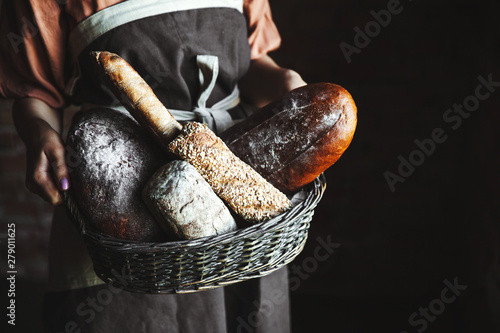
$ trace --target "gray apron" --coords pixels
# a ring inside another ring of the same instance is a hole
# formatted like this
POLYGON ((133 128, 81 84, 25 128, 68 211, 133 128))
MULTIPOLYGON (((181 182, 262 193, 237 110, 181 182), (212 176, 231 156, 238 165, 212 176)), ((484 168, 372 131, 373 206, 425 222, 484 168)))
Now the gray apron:
MULTIPOLYGON (((242 12, 242 1, 226 0, 212 1, 174 0, 128 0, 100 11, 81 22, 71 33, 69 43, 75 70, 66 90, 74 103, 82 105, 83 110, 100 105, 126 112, 109 90, 101 82, 88 54, 94 50, 104 50, 117 53, 130 63, 148 83, 158 97, 179 121, 202 121, 216 132, 221 132, 236 120, 247 116, 239 105, 237 83, 248 69, 250 58, 246 22, 242 12)), ((66 331, 85 332, 268 332, 290 332, 288 283, 286 267, 268 276, 198 293, 173 295, 146 295, 117 290, 105 284, 93 273, 92 264, 81 238, 61 208, 57 208, 53 223, 49 256, 49 292, 45 296, 43 317, 46 332, 62 332, 66 331)))

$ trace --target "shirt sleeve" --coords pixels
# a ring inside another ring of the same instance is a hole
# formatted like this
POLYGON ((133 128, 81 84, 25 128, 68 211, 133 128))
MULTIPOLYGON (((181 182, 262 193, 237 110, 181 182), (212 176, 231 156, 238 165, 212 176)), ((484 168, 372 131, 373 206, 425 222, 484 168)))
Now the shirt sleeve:
POLYGON ((244 0, 244 13, 248 22, 249 42, 251 49, 251 59, 257 59, 271 51, 277 49, 281 43, 281 38, 277 28, 272 18, 270 5, 268 0, 244 0))
POLYGON ((66 34, 67 28, 63 20, 62 6, 55 0, 48 1, 26 0, 17 0, 15 1, 0 1, 0 60, 0 95, 6 98, 15 98, 32 97, 40 99, 55 108, 60 108, 66 105, 64 94, 65 75, 64 71, 66 34))

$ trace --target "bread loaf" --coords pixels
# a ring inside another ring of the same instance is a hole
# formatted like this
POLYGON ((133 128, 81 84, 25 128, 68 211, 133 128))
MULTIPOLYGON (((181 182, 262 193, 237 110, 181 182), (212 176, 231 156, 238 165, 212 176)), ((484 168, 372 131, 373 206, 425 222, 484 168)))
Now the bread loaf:
POLYGON ((280 99, 264 107, 247 119, 237 124, 220 134, 220 138, 224 141, 233 153, 253 168, 278 189, 288 194, 292 193, 311 182, 324 171, 338 160, 349 145, 353 137, 357 122, 357 109, 351 96, 343 87, 330 83, 315 83, 295 89, 280 99))
POLYGON ((184 161, 177 160, 169 163, 160 168, 147 183, 142 192, 143 199, 159 223, 168 234, 173 233, 178 240, 192 239, 224 233, 237 229, 236 223, 229 210, 222 201, 213 191, 210 186, 201 176, 192 165, 184 161))
POLYGON ((166 236, 141 199, 141 191, 147 180, 159 167, 167 162, 162 151, 159 147, 131 117, 109 109, 95 109, 76 114, 67 139, 68 163, 72 185, 72 191, 82 213, 94 227, 104 233, 120 239, 147 241, 161 241, 166 240, 166 236))
POLYGON ((192 164, 214 190, 228 205, 231 209, 248 222, 262 222, 283 213, 291 207, 291 202, 286 196, 275 188, 254 170, 235 156, 219 138, 204 124, 191 122, 184 125, 181 134, 172 141, 169 146, 170 151, 192 164))

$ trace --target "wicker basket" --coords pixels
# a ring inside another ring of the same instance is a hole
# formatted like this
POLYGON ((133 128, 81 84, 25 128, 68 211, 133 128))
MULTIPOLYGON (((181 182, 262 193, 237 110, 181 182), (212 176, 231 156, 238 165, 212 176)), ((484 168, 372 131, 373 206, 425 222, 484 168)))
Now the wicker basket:
POLYGON ((266 222, 220 235, 185 241, 162 243, 150 243, 122 240, 105 235, 92 228, 85 220, 71 194, 67 192, 65 199, 68 212, 83 236, 93 262, 96 274, 104 281, 124 290, 140 293, 185 293, 210 289, 266 275, 291 262, 303 249, 314 210, 322 196, 326 187, 325 176, 321 175, 303 191, 304 199, 287 212, 266 222))

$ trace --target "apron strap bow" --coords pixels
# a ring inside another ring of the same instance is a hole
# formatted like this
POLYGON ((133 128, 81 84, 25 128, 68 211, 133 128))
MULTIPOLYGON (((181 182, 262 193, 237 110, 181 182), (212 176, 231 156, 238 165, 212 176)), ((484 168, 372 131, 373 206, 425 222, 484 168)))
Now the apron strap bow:
POLYGON ((229 95, 209 108, 206 103, 212 92, 215 86, 219 71, 219 64, 217 56, 209 55, 198 55, 196 60, 199 70, 200 91, 201 92, 193 111, 189 111, 169 109, 172 115, 179 121, 198 121, 207 124, 208 127, 218 133, 222 132, 233 124, 233 120, 228 110, 238 105, 240 101, 239 96, 239 91, 236 85, 230 96, 229 95))

